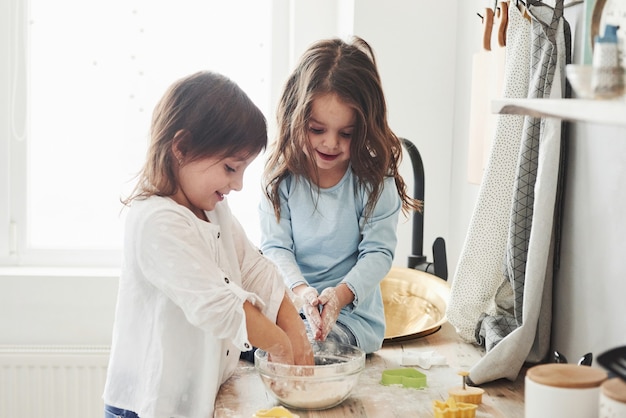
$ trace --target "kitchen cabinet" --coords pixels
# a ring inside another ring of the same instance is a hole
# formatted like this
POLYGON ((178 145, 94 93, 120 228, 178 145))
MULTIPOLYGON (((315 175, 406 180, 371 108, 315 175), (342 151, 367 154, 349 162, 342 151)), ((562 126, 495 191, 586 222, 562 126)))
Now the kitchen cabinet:
POLYGON ((573 99, 500 99, 492 101, 492 112, 499 114, 511 114, 526 115, 536 117, 551 117, 558 118, 569 121, 576 121, 621 126, 626 126, 626 100, 595 100, 573 99))
MULTIPOLYGON (((365 369, 359 377, 359 383, 349 398, 335 408, 319 411, 291 410, 301 418, 337 418, 350 417, 369 418, 392 417, 434 417, 433 400, 445 401, 448 397, 448 389, 460 386, 463 382, 457 372, 470 369, 484 354, 481 347, 461 341, 452 325, 445 323, 439 331, 427 336, 402 342, 385 343, 382 349, 367 356, 365 369), (427 388, 423 389, 406 388, 398 386, 383 386, 380 382, 383 370, 401 368, 403 352, 418 352, 431 351, 446 358, 447 366, 433 366, 427 370, 417 368, 427 376, 427 388)), ((235 373, 221 388, 216 401, 215 416, 223 418, 250 417, 260 409, 269 409, 279 404, 266 390, 257 372, 252 364, 241 361, 235 373)), ((524 379, 526 370, 524 368, 515 381, 502 380, 479 386, 485 391, 477 412, 476 417, 492 417, 523 418, 524 379)))

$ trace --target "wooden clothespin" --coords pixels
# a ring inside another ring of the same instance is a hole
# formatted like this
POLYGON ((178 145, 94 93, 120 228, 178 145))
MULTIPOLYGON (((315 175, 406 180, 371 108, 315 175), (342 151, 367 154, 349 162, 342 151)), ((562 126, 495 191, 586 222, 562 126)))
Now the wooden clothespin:
POLYGON ((506 46, 506 31, 508 23, 508 1, 501 1, 499 6, 497 10, 497 33, 498 43, 500 47, 506 46))
POLYGON ((485 8, 485 14, 483 18, 483 48, 487 51, 491 51, 491 40, 492 32, 494 21, 494 10, 490 8, 485 8))

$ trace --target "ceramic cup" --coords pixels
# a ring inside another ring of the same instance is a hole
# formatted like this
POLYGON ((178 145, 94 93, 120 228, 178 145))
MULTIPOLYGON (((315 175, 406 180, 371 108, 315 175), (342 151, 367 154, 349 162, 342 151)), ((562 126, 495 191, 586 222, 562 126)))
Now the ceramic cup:
POLYGON ((549 417, 554 418, 598 418, 600 390, 600 386, 607 377, 607 373, 602 370, 595 368, 570 364, 546 364, 529 368, 525 378, 525 418, 549 417))

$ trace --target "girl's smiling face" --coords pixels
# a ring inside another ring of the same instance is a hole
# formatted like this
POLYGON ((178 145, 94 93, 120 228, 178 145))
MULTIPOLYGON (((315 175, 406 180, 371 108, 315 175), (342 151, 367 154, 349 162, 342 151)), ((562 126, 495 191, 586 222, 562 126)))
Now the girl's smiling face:
POLYGON ((350 159, 350 146, 356 118, 354 110, 349 106, 340 100, 336 94, 327 94, 313 99, 311 113, 308 123, 308 141, 315 155, 309 155, 309 150, 305 147, 304 151, 317 166, 320 177, 318 186, 328 188, 338 183, 345 173, 349 165, 350 159))
POLYGON ((218 202, 222 201, 231 190, 240 191, 243 186, 243 177, 245 170, 257 155, 246 158, 229 157, 221 158, 209 157, 187 162, 178 165, 178 190, 172 197, 176 202, 190 209, 200 219, 207 220, 204 211, 212 211, 218 202))

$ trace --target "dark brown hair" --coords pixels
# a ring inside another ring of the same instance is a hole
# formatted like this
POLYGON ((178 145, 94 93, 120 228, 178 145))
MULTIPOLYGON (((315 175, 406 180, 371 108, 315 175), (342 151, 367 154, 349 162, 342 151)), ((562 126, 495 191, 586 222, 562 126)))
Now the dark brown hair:
MULTIPOLYGON (((318 97, 328 94, 335 94, 355 112, 356 120, 350 145, 351 167, 358 180, 370 193, 365 209, 365 218, 371 214, 382 191, 385 177, 393 177, 402 203, 402 210, 406 214, 411 210, 421 210, 421 202, 408 196, 405 183, 398 170, 402 155, 401 142, 388 125, 386 103, 373 51, 367 42, 357 36, 349 43, 337 38, 318 41, 307 49, 285 84, 279 103, 277 113, 278 132, 264 171, 265 193, 272 203, 276 217, 280 219, 280 199, 278 191, 281 182, 290 175, 308 177, 310 164, 303 149, 310 146, 308 139, 308 125, 313 101, 318 97)), ((313 164, 314 175, 318 175, 317 166, 313 164)))
POLYGON ((245 159, 261 152, 267 146, 267 128, 265 119, 262 113, 241 88, 227 77, 213 72, 204 71, 193 74, 174 82, 165 93, 153 112, 149 147, 146 161, 138 176, 138 183, 129 197, 122 202, 127 205, 135 198, 145 198, 153 195, 171 196, 177 191, 178 183, 174 166, 175 159, 172 148, 173 141, 179 140, 178 148, 184 156, 185 162, 208 157, 219 157, 238 156, 245 159))

